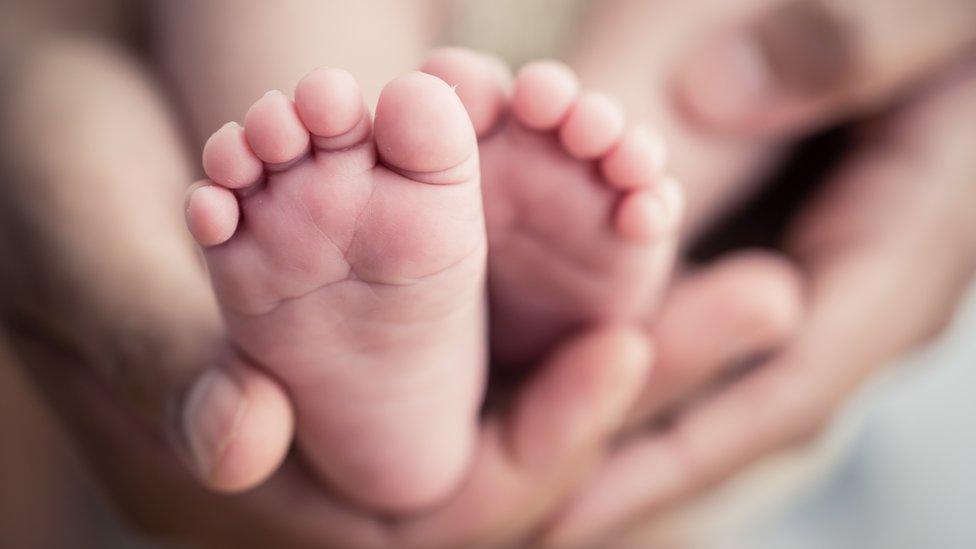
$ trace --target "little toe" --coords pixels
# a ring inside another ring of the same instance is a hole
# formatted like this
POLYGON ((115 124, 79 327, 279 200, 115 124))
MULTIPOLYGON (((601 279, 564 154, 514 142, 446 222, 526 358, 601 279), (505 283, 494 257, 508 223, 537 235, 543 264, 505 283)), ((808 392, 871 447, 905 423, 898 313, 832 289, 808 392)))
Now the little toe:
POLYGON ((584 93, 572 107, 559 130, 560 139, 565 149, 573 156, 580 159, 594 159, 606 153, 620 138, 623 132, 625 123, 622 107, 614 100, 604 94, 592 93, 584 93))
POLYGON ((680 183, 672 176, 668 175, 663 178, 657 190, 660 197, 665 208, 665 214, 669 220, 671 228, 677 228, 683 217, 685 206, 685 202, 684 191, 680 183))
POLYGON ((609 184, 620 189, 633 189, 650 187, 661 178, 666 162, 666 146, 662 137, 644 127, 638 127, 626 133, 616 146, 601 160, 601 168, 604 176, 609 184))
POLYGON ((564 119, 579 94, 579 84, 575 75, 569 67, 556 61, 538 61, 526 65, 519 72, 516 78, 512 101, 512 109, 517 119, 528 128, 536 130, 547 130, 554 129, 564 119))
POLYGON ((346 71, 333 68, 319 68, 306 75, 298 84, 295 91, 295 105, 300 119, 312 134, 312 141, 318 149, 335 150, 349 147, 365 140, 369 136, 370 124, 360 88, 354 77, 346 71))
POLYGON ((455 183, 469 180, 477 174, 477 141, 469 117, 457 95, 451 87, 439 78, 420 72, 413 72, 395 79, 385 86, 378 101, 375 118, 375 140, 380 157, 391 168, 415 180, 431 183, 455 183))
POLYGON ((681 215, 683 199, 681 188, 673 178, 668 177, 656 189, 643 189, 623 195, 615 217, 615 229, 622 238, 633 242, 644 243, 662 239, 674 233, 679 223, 681 215))
POLYGON ((257 182, 263 173, 263 166, 261 161, 252 151, 245 138, 244 128, 235 122, 230 122, 219 129, 208 139, 204 147, 202 157, 204 171, 213 182, 229 188, 236 189, 247 187, 257 182))
POLYGON ((498 121, 507 101, 511 84, 511 77, 501 60, 494 57, 462 48, 451 47, 437 50, 430 55, 422 66, 422 71, 437 77, 454 87, 456 93, 467 111, 477 135, 482 136, 491 130, 498 121))
POLYGON ((186 206, 186 218, 187 226, 196 241, 202 246, 207 247, 219 245, 229 240, 236 230, 239 219, 239 207, 235 196, 231 191, 221 186, 208 184, 204 182, 196 185, 188 191, 186 206))
POLYGON ((271 91, 255 102, 247 112, 244 125, 246 139, 257 157, 266 163, 273 166, 287 163, 300 157, 309 149, 309 135, 300 118, 292 101, 279 91, 271 91))

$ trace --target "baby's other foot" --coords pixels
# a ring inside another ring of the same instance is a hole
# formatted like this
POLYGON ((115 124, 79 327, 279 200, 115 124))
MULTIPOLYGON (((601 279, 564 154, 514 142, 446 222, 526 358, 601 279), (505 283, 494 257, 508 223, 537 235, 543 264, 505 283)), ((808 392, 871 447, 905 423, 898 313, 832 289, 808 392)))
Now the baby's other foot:
POLYGON ((449 493, 466 471, 483 384, 483 302, 486 244, 475 133, 461 103, 447 83, 418 71, 391 81, 382 92, 373 124, 353 77, 342 70, 322 69, 310 73, 296 88, 294 102, 278 91, 259 99, 247 113, 243 127, 230 123, 214 133, 204 149, 203 163, 210 180, 190 194, 187 212, 189 228, 203 248, 231 339, 242 356, 273 373, 288 388, 297 412, 297 445, 312 468, 338 489, 362 503, 398 512, 432 504, 449 493))
POLYGON ((576 77, 566 65, 552 61, 535 62, 523 67, 512 85, 501 61, 472 51, 452 48, 434 52, 422 69, 456 87, 478 133, 489 243, 489 279, 493 357, 505 364, 524 364, 536 359, 568 332, 592 322, 648 320, 668 278, 674 257, 683 196, 677 182, 664 173, 664 143, 653 133, 642 128, 627 129, 622 111, 612 99, 597 93, 580 92, 576 77))

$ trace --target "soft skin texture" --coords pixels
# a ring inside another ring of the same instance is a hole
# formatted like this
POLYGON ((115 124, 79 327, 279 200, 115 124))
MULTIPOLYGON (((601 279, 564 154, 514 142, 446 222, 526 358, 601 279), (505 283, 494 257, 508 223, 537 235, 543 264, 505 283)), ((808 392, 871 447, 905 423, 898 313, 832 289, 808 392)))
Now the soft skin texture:
MULTIPOLYGON (((261 527, 285 510, 289 518, 308 527, 301 541, 323 543, 340 539, 336 532, 355 535, 324 519, 322 513, 301 514, 300 498, 288 498, 288 505, 248 505, 252 497, 220 498, 203 492, 175 466, 160 439, 149 435, 145 424, 136 421, 132 402, 148 405, 148 417, 165 426, 170 417, 160 403, 177 401, 185 388, 180 381, 213 364, 211 335, 220 331, 211 314, 206 289, 180 236, 173 213, 179 210, 175 181, 187 181, 190 170, 172 130, 170 114, 154 92, 152 79, 132 68, 135 63, 100 51, 71 44, 33 58, 32 71, 1 80, 21 90, 15 99, 4 98, 4 111, 18 116, 2 118, 5 131, 19 137, 9 142, 3 153, 17 160, 18 174, 12 178, 4 205, 29 220, 17 225, 18 215, 2 218, 19 230, 4 231, 4 244, 16 251, 25 240, 35 244, 40 234, 48 246, 34 249, 58 253, 17 253, 2 270, 26 290, 5 298, 15 299, 14 305, 4 302, 4 316, 16 330, 18 355, 41 380, 52 405, 64 411, 65 422, 90 451, 91 460, 118 490, 124 508, 139 518, 140 527, 157 532, 180 532, 183 538, 271 544, 280 535, 294 539, 300 527, 292 521, 278 529, 261 527), (120 161, 120 148, 140 150, 131 163, 120 161), (106 387, 130 400, 113 402, 102 392, 106 387), (120 109, 120 96, 134 101, 139 108, 120 109), (158 502, 173 502, 165 508, 176 511, 160 515, 158 502), (38 364, 47 364, 50 376, 40 376, 38 364), (136 112, 149 113, 149 121, 131 115, 136 112), (157 234, 162 238, 147 242, 146 234, 157 234), (98 116, 80 116, 97 107, 98 116), (120 454, 132 459, 119 462, 120 454)), ((915 229, 928 225, 946 247, 932 248, 930 237, 904 239, 905 232, 878 230, 876 234, 892 234, 887 266, 867 270, 876 256, 866 257, 862 252, 872 248, 873 237, 844 248, 845 234, 836 235, 838 255, 850 260, 844 270, 864 283, 832 285, 832 302, 875 313, 851 322, 876 327, 869 340, 893 353, 902 339, 915 340, 935 331, 951 310, 957 281, 966 279, 971 270, 968 240, 958 238, 974 232, 937 229, 972 201, 968 196, 951 195, 951 200, 933 200, 943 194, 933 191, 926 218, 940 222, 912 224, 915 229), (929 296, 923 287, 938 292, 942 299, 924 299, 929 313, 918 319, 887 296, 929 296), (879 278, 891 282, 893 290, 884 292, 884 307, 857 306, 858 300, 879 278), (893 340, 887 337, 889 321, 904 321, 893 340), (918 252, 935 254, 919 261, 918 252), (890 279, 891 271, 905 275, 890 279), (916 276, 923 276, 926 284, 920 285, 916 276)), ((600 78, 592 71, 584 71, 584 80, 598 80, 605 89, 625 80, 627 105, 648 101, 667 111, 670 103, 661 97, 673 91, 668 80, 652 80, 642 71, 651 67, 667 74, 679 61, 675 53, 688 53, 687 43, 665 50, 648 41, 672 29, 679 36, 690 26, 700 26, 698 38, 735 23, 751 4, 739 6, 733 18, 724 10, 703 9, 698 3, 676 2, 694 12, 689 25, 672 25, 676 18, 666 3, 625 2, 633 7, 643 3, 649 10, 617 10, 639 33, 629 35, 618 25, 607 25, 619 43, 630 42, 632 55, 615 55, 583 43, 606 76, 621 75, 619 80, 600 78), (663 52, 663 58, 648 59, 639 52, 663 52), (609 58, 628 62, 622 69, 608 62, 609 58), (651 22, 644 16, 653 11, 651 22)), ((653 509, 716 477, 707 471, 722 470, 726 473, 769 451, 763 428, 756 430, 753 420, 731 422, 750 429, 717 441, 707 429, 697 431, 707 440, 736 446, 742 452, 725 452, 713 444, 705 445, 701 455, 721 460, 672 478, 667 472, 672 445, 652 447, 651 452, 665 461, 639 460, 630 479, 647 479, 652 491, 638 490, 635 505, 653 509), (655 464, 663 465, 661 478, 648 475, 658 469, 655 464), (681 479, 676 485, 665 482, 671 478, 681 479), (677 488, 667 495, 664 487, 677 488)), ((847 204, 860 213, 870 209, 870 219, 890 221, 889 227, 900 229, 917 213, 918 196, 900 203, 908 206, 880 209, 872 206, 887 194, 870 192, 841 196, 833 204, 847 204)), ((844 336, 849 327, 841 325, 839 333, 821 329, 816 340, 802 345, 807 354, 819 349, 831 352, 825 359, 843 374, 864 359, 844 336)), ((216 52, 213 75, 224 64, 246 68, 245 84, 269 75, 261 66, 234 61, 250 59, 248 52, 205 44, 191 47, 193 56, 216 52)), ((914 3, 933 14, 947 14, 961 24, 938 38, 966 35, 974 26, 964 24, 973 13, 970 2, 953 0, 936 4, 927 1, 914 3), (948 7, 962 7, 961 13, 944 10, 948 7)), ((938 189, 938 185, 915 185, 920 180, 946 180, 965 172, 968 157, 947 155, 925 164, 946 168, 937 178, 926 172, 910 181, 912 189, 938 189)), ((888 25, 883 36, 898 36, 905 48, 919 48, 918 42, 904 38, 914 36, 916 17, 898 29, 897 19, 873 17, 874 9, 866 9, 867 21, 888 25)), ((702 167, 729 174, 729 166, 700 155, 703 148, 681 144, 674 148, 685 166, 702 167)), ((782 438, 791 438, 809 424, 808 411, 816 406, 788 412, 782 438)), ((577 519, 571 523, 601 540, 619 531, 613 519, 601 524, 577 519)), ((838 399, 828 389, 835 372, 832 368, 823 377, 799 382, 805 388, 823 383, 820 406, 832 407, 838 399)), ((247 102, 268 87, 290 88, 291 82, 261 82, 241 94, 247 102)), ((783 415, 752 407, 755 397, 742 406, 748 417, 775 418, 783 415)), ((735 141, 736 129, 726 126, 714 135, 719 146, 735 141)), ((212 122, 243 112, 246 103, 218 102, 228 112, 212 122)), ((935 126, 971 129, 971 122, 939 118, 935 126)), ((699 193, 691 193, 691 205, 726 203, 699 193)), ((258 47, 267 42, 245 33, 229 32, 258 47)), ((810 219, 833 219, 834 208, 818 210, 810 219)), ((946 142, 963 143, 956 136, 931 138, 931 146, 946 142)), ((472 512, 484 517, 483 499, 473 498, 472 512)), ((811 261, 807 273, 819 273, 824 261, 811 261)), ((250 474, 268 470, 268 462, 250 468, 250 474)), ((935 56, 924 72, 947 61, 935 56)), ((876 177, 878 190, 888 187, 887 177, 876 177)), ((741 144, 747 147, 756 130, 750 128, 741 144)), ((546 491, 539 485, 528 488, 538 498, 546 491)), ((498 507, 519 507, 519 501, 505 500, 498 507)), ((725 158, 742 158, 733 145, 725 158)), ((963 227, 971 211, 965 208, 959 215, 963 227)), ((898 154, 877 154, 876 159, 901 157, 901 147, 898 154)), ((317 43, 337 35, 325 33, 316 36, 317 43)), ((802 128, 780 128, 788 134, 800 132, 802 128)), ((865 6, 869 3, 839 3, 833 5, 865 6)), ((694 181, 709 183, 712 179, 703 175, 694 181)), ((310 21, 336 20, 332 18, 301 18, 310 21)), ((903 173, 901 165, 885 173, 903 173)), ((871 39, 857 39, 858 44, 871 44, 871 39)), ((814 100, 813 105, 838 104, 814 100)), ((736 4, 719 0, 718 7, 736 4)), ((806 122, 817 125, 821 119, 816 117, 806 122)), ((201 473, 203 483, 214 480, 201 473)), ((374 26, 362 25, 363 34, 374 26)), ((696 324, 688 330, 705 330, 696 324)), ((872 111, 880 106, 863 104, 872 111)), ((895 65, 905 56, 894 56, 895 65)), ((182 99, 192 101, 192 92, 182 99)), ((851 97, 843 92, 834 97, 851 97)), ((198 106, 199 112, 213 112, 198 106)))
MULTIPOLYGON (((577 464, 598 462, 635 398, 632 390, 646 383, 647 343, 633 329, 588 335, 566 343, 557 359, 532 368, 540 377, 519 389, 517 407, 482 424, 479 444, 471 479, 440 511, 419 514, 390 531, 390 522, 366 513, 317 483, 293 454, 274 476, 291 440, 290 399, 276 381, 249 363, 230 360, 213 295, 181 226, 180 205, 191 162, 182 155, 173 117, 135 61, 105 43, 59 41, 38 46, 7 82, 13 84, 3 104, 5 130, 22 137, 2 151, 12 172, 8 189, 0 251, 17 261, 0 262, 4 285, 18 289, 0 302, 16 359, 36 382, 131 525, 158 538, 194 544, 246 547, 388 547, 436 547, 517 545, 535 536, 588 472, 577 464), (199 432, 196 422, 184 420, 196 406, 248 411, 233 422, 235 429, 199 432), (215 442, 216 468, 201 468, 193 458, 187 439, 215 442), (215 383, 214 364, 226 364, 232 384, 215 383), (234 497, 213 492, 242 491, 261 483, 260 487, 234 497), (140 153, 120 159, 121 148, 140 153), (52 158, 50 149, 66 151, 52 158), (147 246, 146 234, 157 235, 147 246)), ((686 328, 710 340, 727 341, 739 336, 707 315, 686 328)), ((660 354, 703 363, 710 357, 696 355, 698 346, 675 350, 662 341, 660 354)), ((761 309, 770 303, 766 292, 743 301, 761 309)), ((680 332, 686 317, 659 320, 680 332)), ((752 309, 746 318, 775 318, 775 306, 769 315, 752 309)), ((703 275, 698 281, 711 286, 717 278, 703 275)))
POLYGON ((938 90, 912 103, 870 140, 832 177, 828 189, 794 228, 790 245, 810 275, 809 313, 793 343, 774 359, 695 405, 667 432, 636 437, 605 465, 550 533, 553 546, 577 546, 622 535, 674 501, 719 483, 765 455, 817 435, 844 401, 879 367, 941 331, 976 269, 976 225, 970 212, 976 196, 976 166, 971 153, 976 144, 971 128, 976 121, 976 70, 970 69, 938 90))
MULTIPOLYGON (((780 2, 739 5, 716 34, 688 49, 690 62, 676 70, 672 91, 686 110, 688 126, 713 139, 768 139, 799 134, 846 116, 891 112, 868 127, 839 170, 828 177, 826 189, 806 206, 791 230, 785 248, 799 260, 800 274, 809 281, 807 313, 790 345, 744 377, 709 391, 663 432, 638 437, 613 460, 556 525, 548 540, 557 546, 573 546, 626 538, 666 507, 719 483, 764 457, 816 434, 873 371, 942 331, 976 267, 972 209, 976 177, 972 154, 976 78, 971 49, 976 37, 971 0, 935 2, 780 2), (746 63, 715 54, 716 48, 728 48, 729 39, 752 50, 746 63), (804 41, 823 35, 842 36, 848 44, 825 52, 804 41), (710 85, 695 79, 710 74, 710 85)), ((688 377, 701 377, 696 367, 688 377)))
POLYGON ((489 548, 524 545, 600 459, 604 447, 625 416, 647 374, 652 350, 644 334, 632 329, 612 329, 588 333, 568 342, 543 364, 514 397, 513 405, 505 415, 491 415, 480 429, 477 451, 470 475, 452 499, 435 510, 396 521, 349 506, 347 500, 323 489, 298 461, 291 458, 269 481, 244 495, 226 496, 205 489, 178 464, 161 440, 129 413, 126 403, 96 380, 89 368, 63 369, 67 356, 18 333, 12 341, 19 356, 37 366, 36 376, 45 381, 57 410, 79 436, 85 454, 127 518, 141 530, 163 540, 209 546, 308 548, 319 547, 348 547, 353 549, 482 547, 489 548), (128 458, 120 462, 112 449, 126 447, 128 458))
POLYGON ((845 118, 875 114, 968 54, 976 43, 976 4, 971 0, 908 0, 894 3, 884 0, 705 0, 687 1, 603 0, 587 11, 568 60, 584 84, 609 92, 621 101, 629 116, 653 121, 663 132, 671 149, 671 169, 681 181, 687 198, 684 234, 699 235, 717 217, 747 199, 792 141, 845 118))
POLYGON ((229 123, 216 133, 203 151, 211 182, 190 192, 187 223, 204 251, 231 340, 243 356, 281 379, 293 400, 297 417, 297 444, 310 465, 340 490, 363 504, 399 512, 431 505, 455 489, 469 462, 484 376, 483 301, 486 244, 474 132, 459 99, 443 81, 418 71, 391 81, 381 93, 373 125, 352 75, 336 69, 317 69, 298 84, 295 103, 279 92, 268 92, 248 110, 243 128, 229 123), (264 174, 252 169, 264 162, 264 174))
POLYGON ((673 264, 682 203, 681 187, 665 172, 663 143, 645 128, 628 128, 618 103, 603 94, 583 92, 569 67, 554 61, 533 62, 522 68, 512 84, 500 61, 489 56, 462 49, 445 49, 433 52, 422 69, 455 86, 478 132, 489 243, 489 282, 493 362, 506 366, 531 364, 568 333, 596 322, 643 322, 651 318, 673 264))

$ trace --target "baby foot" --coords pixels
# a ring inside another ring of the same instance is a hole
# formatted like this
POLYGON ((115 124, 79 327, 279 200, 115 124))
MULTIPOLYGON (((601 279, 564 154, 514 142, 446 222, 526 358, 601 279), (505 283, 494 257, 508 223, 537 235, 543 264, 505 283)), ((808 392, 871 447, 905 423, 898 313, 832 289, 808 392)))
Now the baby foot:
POLYGON ((498 60, 470 51, 452 48, 434 52, 422 69, 454 85, 478 133, 489 243, 489 289, 491 305, 492 356, 504 364, 524 364, 537 358, 567 332, 592 322, 648 319, 667 279, 675 253, 676 232, 682 204, 681 190, 674 179, 665 175, 663 142, 642 128, 626 130, 623 113, 614 101, 597 93, 582 93, 570 68, 549 60, 526 65, 515 78, 513 94, 506 69, 498 60))
POLYGON ((243 127, 230 123, 213 134, 203 151, 203 163, 210 180, 191 193, 186 215, 191 232, 202 246, 232 342, 243 357, 271 371, 288 388, 297 412, 297 443, 310 465, 332 484, 361 503, 399 512, 433 503, 454 488, 467 465, 483 383, 483 300, 486 244, 475 133, 459 99, 440 79, 418 72, 393 80, 383 89, 372 124, 355 80, 345 71, 321 68, 305 77, 296 87, 294 103, 280 92, 269 92, 249 109, 243 127))

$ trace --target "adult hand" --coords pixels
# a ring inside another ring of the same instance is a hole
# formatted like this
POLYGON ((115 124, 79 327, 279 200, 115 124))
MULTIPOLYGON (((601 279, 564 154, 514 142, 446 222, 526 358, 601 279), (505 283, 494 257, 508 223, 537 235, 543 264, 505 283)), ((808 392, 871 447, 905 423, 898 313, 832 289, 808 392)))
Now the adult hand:
POLYGON ((269 376, 244 364, 222 367, 223 337, 213 297, 181 223, 180 188, 190 177, 171 119, 137 66, 118 52, 90 42, 39 43, 9 75, 2 103, 6 133, 20 138, 3 150, 5 172, 0 237, 0 316, 16 358, 44 394, 123 511, 143 530, 196 544, 269 547, 300 545, 355 547, 508 545, 533 532, 600 456, 606 438, 618 428, 644 381, 651 359, 646 335, 626 328, 599 330, 567 344, 517 393, 513 405, 486 418, 476 460, 463 488, 447 505, 416 517, 394 521, 349 505, 305 471, 293 454, 278 468, 291 442, 291 417, 288 397, 269 376), (260 487, 239 495, 215 493, 241 491, 260 483, 260 487))
MULTIPOLYGON (((21 138, 3 151, 9 162, 1 233, 0 310, 12 347, 125 512, 141 528, 160 535, 204 544, 268 546, 301 545, 378 546, 507 545, 536 532, 604 451, 606 438, 622 423, 651 362, 643 337, 625 328, 601 330, 568 344, 517 394, 515 406, 486 420, 477 461, 465 487, 444 507, 395 523, 348 505, 313 480, 293 457, 261 487, 240 495, 220 495, 212 490, 237 492, 261 482, 277 468, 289 445, 291 426, 288 397, 271 378, 244 364, 220 369, 223 339, 213 298, 186 237, 179 214, 180 184, 190 178, 171 120, 138 67, 122 55, 95 43, 70 41, 39 45, 14 74, 4 96, 5 130, 21 138)), ((727 324, 691 326, 723 340, 722 330, 739 324, 732 313, 727 324)))
POLYGON ((891 100, 964 57, 976 44, 976 0, 760 0, 743 3, 741 20, 726 27, 682 64, 677 79, 677 97, 695 120, 706 128, 733 133, 749 132, 758 136, 795 135, 838 120, 853 113, 874 112, 888 105, 891 100))
POLYGON ((976 220, 971 213, 976 200, 976 133, 976 68, 971 65, 903 107, 883 125, 866 134, 841 169, 831 177, 826 192, 809 206, 794 226, 786 248, 796 256, 808 282, 808 313, 793 341, 772 359, 689 407, 668 430, 633 437, 607 462, 553 526, 547 538, 551 544, 575 546, 612 537, 626 527, 682 497, 718 483, 763 456, 817 433, 854 389, 879 366, 938 332, 951 317, 955 304, 976 269, 976 220))
POLYGON ((131 413, 131 408, 115 387, 107 385, 66 350, 49 345, 43 334, 14 333, 12 343, 20 358, 42 381, 42 388, 64 419, 94 468, 129 519, 143 530, 164 538, 205 545, 266 547, 271 546, 411 547, 510 546, 533 532, 600 457, 605 440, 618 428, 644 380, 651 360, 649 343, 640 332, 625 328, 609 328, 582 335, 560 349, 517 394, 511 406, 485 420, 473 469, 459 492, 446 505, 417 516, 394 521, 348 504, 311 476, 293 456, 273 477, 254 490, 240 495, 221 495, 205 488, 180 465, 164 438, 131 413))
MULTIPOLYGON (((134 411, 126 387, 85 364, 69 345, 52 345, 52 335, 13 325, 12 344, 70 430, 87 459, 129 520, 142 530, 165 539, 215 546, 470 547, 507 547, 529 542, 602 460, 610 440, 621 427, 646 381, 652 359, 646 336, 629 328, 606 328, 584 334, 563 345, 517 392, 512 405, 487 415, 475 464, 463 487, 449 502, 426 513, 393 521, 348 504, 311 477, 293 455, 275 475, 254 490, 239 495, 221 495, 208 488, 184 468, 163 435, 134 411)), ((737 333, 735 308, 716 324, 696 314, 687 317, 679 306, 668 306, 664 323, 702 332, 730 342, 737 333)), ((693 296, 695 288, 708 296, 699 303, 720 305, 730 270, 699 273, 681 285, 681 295, 693 296)), ((738 320, 755 323, 777 318, 776 312, 763 313, 746 306, 738 320)), ((729 268, 746 274, 754 260, 759 267, 765 260, 747 257, 729 261, 729 268)), ((702 358, 679 342, 675 347, 693 362, 706 363, 710 350, 702 358)), ((697 307, 691 300, 678 299, 676 304, 697 307)), ((145 355, 146 363, 158 357, 145 355)), ((778 304, 789 296, 771 301, 778 304)))

